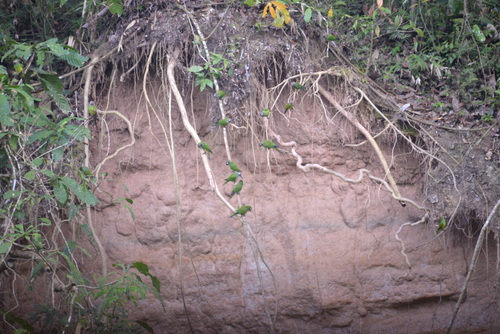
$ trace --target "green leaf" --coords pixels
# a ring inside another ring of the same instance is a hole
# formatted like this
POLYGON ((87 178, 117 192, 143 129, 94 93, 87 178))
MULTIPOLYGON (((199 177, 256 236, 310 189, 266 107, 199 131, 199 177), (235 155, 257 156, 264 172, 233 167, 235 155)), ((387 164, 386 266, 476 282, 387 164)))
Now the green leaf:
POLYGON ((67 204, 68 199, 68 195, 66 187, 60 182, 56 180, 52 184, 53 188, 54 196, 57 202, 63 207, 67 204))
POLYGON ((43 161, 43 158, 37 158, 32 161, 33 166, 38 167, 40 167, 43 163, 44 159, 43 161))
POLYGON ((98 201, 96 197, 90 190, 85 187, 82 186, 82 192, 79 194, 74 194, 83 202, 91 206, 95 205, 99 202, 98 201))
POLYGON ((46 91, 47 94, 53 99, 56 104, 64 113, 68 113, 72 111, 70 104, 66 98, 63 93, 64 88, 62 82, 57 75, 45 74, 38 74, 41 81, 42 85, 46 91))
POLYGON ((379 9, 383 12, 388 15, 392 14, 391 13, 390 9, 385 7, 380 7, 379 9))
POLYGON ((31 48, 30 46, 23 43, 22 44, 18 44, 16 47, 15 55, 19 58, 23 58, 24 60, 28 60, 31 55, 31 48))
POLYGON ((78 247, 77 243, 73 240, 69 239, 71 240, 67 240, 66 245, 64 251, 64 253, 68 255, 73 254, 75 249, 78 247))
POLYGON ((9 139, 8 137, 8 141, 10 148, 14 150, 14 151, 17 150, 18 146, 18 139, 19 139, 17 135, 13 134, 12 135, 9 139))
POLYGON ((255 5, 255 0, 246 0, 245 3, 247 5, 251 7, 255 5))
POLYGON ((68 53, 60 56, 60 58, 64 60, 70 65, 77 67, 82 67, 83 65, 89 58, 84 56, 73 50, 68 50, 67 49, 68 53))
POLYGON ((55 176, 54 172, 50 171, 52 170, 47 170, 46 169, 42 170, 42 174, 43 172, 47 177, 52 178, 56 177, 55 176))
POLYGON ((204 69, 203 67, 196 65, 195 66, 191 66, 188 70, 190 72, 197 73, 203 71, 204 69))
POLYGON ((37 61, 36 59, 37 66, 38 66, 42 67, 44 63, 45 59, 45 51, 41 50, 40 50, 38 51, 37 52, 37 61))
POLYGON ((68 247, 65 247, 64 250, 63 254, 62 252, 61 254, 66 261, 69 267, 71 272, 71 276, 75 279, 78 280, 79 276, 80 278, 81 276, 80 272, 73 262, 69 256, 68 254, 67 256, 68 247))
POLYGON ((150 275, 148 266, 145 263, 141 262, 135 262, 131 265, 134 267, 142 274, 145 275, 150 275))
POLYGON ((35 267, 33 270, 31 277, 32 281, 33 280, 37 278, 40 271, 43 267, 44 263, 43 261, 40 261, 35 267))
POLYGON ((60 0, 60 7, 61 7, 69 0, 60 0))
POLYGON ((132 211, 131 207, 124 203, 121 203, 121 205, 123 205, 129 212, 131 216, 132 220, 135 220, 135 216, 133 210, 132 211))
POLYGON ((95 241, 94 236, 90 227, 88 224, 83 224, 82 223, 81 228, 86 236, 88 241, 89 241, 93 246, 95 241))
POLYGON ((0 254, 7 254, 9 251, 12 245, 12 242, 8 242, 0 244, 0 254))
POLYGON ((6 95, 2 93, 0 96, 0 124, 4 125, 5 126, 14 126, 14 122, 11 120, 10 115, 11 109, 10 111, 10 106, 9 101, 7 95, 6 95))
POLYGON ((79 184, 74 180, 68 177, 61 177, 60 179, 62 183, 74 193, 80 201, 91 206, 97 204, 98 201, 94 194, 91 192, 85 187, 79 184))
POLYGON ((16 218, 22 220, 24 219, 26 215, 25 212, 16 210, 13 215, 16 218))
POLYGON ((74 138, 79 141, 83 141, 85 136, 86 137, 90 139, 91 135, 91 133, 89 129, 83 126, 71 124, 69 124, 65 126, 64 133, 74 138))
POLYGON ((59 147, 51 152, 52 154, 52 159, 56 162, 57 162, 61 161, 64 155, 64 149, 63 147, 59 147))
POLYGON ((80 206, 73 203, 71 203, 68 210, 68 218, 71 220, 76 217, 80 210, 80 206))
POLYGON ((44 240, 41 234, 39 233, 34 233, 33 235, 33 239, 32 241, 34 245, 37 249, 42 249, 43 247, 43 242, 44 240))
POLYGON ((28 171, 28 172, 24 174, 24 177, 29 180, 32 181, 35 179, 36 173, 34 170, 32 170, 28 171))
POLYGON ((22 193, 22 191, 18 190, 8 190, 10 191, 6 191, 3 195, 3 198, 6 199, 11 199, 18 198, 22 193))
POLYGON ((58 57, 60 57, 65 54, 67 53, 67 52, 61 44, 57 43, 57 38, 53 38, 41 43, 40 42, 40 46, 47 46, 52 54, 53 54, 58 57))
POLYGON ((47 218, 39 218, 39 219, 43 224, 41 225, 51 225, 51 220, 47 218))
POLYGON ((152 283, 154 287, 157 291, 159 294, 160 292, 160 290, 161 284, 159 280, 156 276, 150 275, 152 282, 152 283))
POLYGON ((120 0, 108 0, 107 3, 109 10, 111 13, 111 14, 120 16, 123 14, 123 10, 122 1, 120 0))
POLYGON ((223 60, 223 56, 222 54, 218 54, 213 52, 210 52, 211 57, 212 65, 216 65, 217 64, 223 60))
POLYGON ((23 224, 16 224, 14 227, 14 231, 17 233, 25 234, 24 233, 25 230, 23 224))
POLYGON ((76 50, 67 46, 57 43, 57 39, 55 38, 39 44, 42 46, 47 46, 52 54, 59 58, 65 60, 69 64, 76 67, 80 67, 84 65, 82 64, 89 59, 88 58, 79 54, 76 50))
POLYGON ((304 17, 304 21, 307 23, 309 23, 311 19, 312 15, 312 11, 311 7, 309 7, 305 10, 304 17))
POLYGON ((91 254, 84 248, 82 247, 78 247, 81 251, 91 259, 93 258, 91 254))
POLYGON ((6 86, 6 89, 11 90, 14 94, 14 92, 17 93, 19 98, 23 101, 24 105, 25 108, 29 111, 31 111, 35 109, 35 107, 34 100, 30 93, 27 92, 23 89, 28 87, 24 86, 14 86, 8 85, 10 86, 6 86))
POLYGON ((42 140, 54 134, 54 131, 45 129, 43 130, 41 130, 34 133, 28 137, 27 145, 29 145, 35 142, 36 141, 42 140))
POLYGON ((142 327, 147 331, 150 333, 154 333, 154 332, 153 328, 146 323, 146 322, 139 320, 135 321, 135 322, 142 327))
POLYGON ((13 53, 14 53, 15 49, 16 48, 11 48, 11 49, 4 53, 4 54, 0 60, 2 62, 13 53))
POLYGON ((208 86, 211 88, 213 88, 213 84, 212 80, 207 78, 208 79, 204 79, 203 82, 208 86))
POLYGON ((402 17, 401 15, 397 15, 395 19, 394 24, 395 28, 398 29, 402 23, 403 19, 402 21, 402 17))
POLYGON ((424 37, 424 33, 422 29, 415 27, 413 28, 416 33, 417 31, 417 33, 420 37, 424 37))

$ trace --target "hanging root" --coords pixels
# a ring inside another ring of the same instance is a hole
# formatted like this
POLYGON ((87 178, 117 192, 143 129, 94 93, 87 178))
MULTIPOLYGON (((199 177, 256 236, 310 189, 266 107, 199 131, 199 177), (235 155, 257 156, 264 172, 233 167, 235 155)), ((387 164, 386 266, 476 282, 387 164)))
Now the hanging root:
MULTIPOLYGON (((327 100, 355 127, 363 134, 376 153, 385 172, 388 182, 381 178, 372 175, 369 170, 365 169, 358 170, 358 178, 352 179, 318 164, 303 164, 303 159, 296 151, 297 145, 295 141, 283 142, 280 136, 276 134, 273 130, 269 129, 269 121, 267 118, 263 119, 265 131, 277 139, 279 143, 283 146, 291 147, 291 153, 296 159, 296 166, 304 172, 308 172, 312 169, 320 170, 325 173, 331 174, 339 178, 345 182, 355 184, 362 182, 365 175, 371 180, 384 186, 386 190, 390 193, 392 198, 400 202, 402 206, 409 204, 420 210, 426 211, 421 219, 416 222, 408 222, 401 225, 396 233, 395 237, 402 245, 401 251, 409 270, 407 276, 410 272, 412 267, 408 257, 405 251, 405 243, 399 238, 399 234, 404 226, 415 226, 425 222, 429 217, 429 209, 418 204, 414 201, 410 199, 402 197, 384 156, 380 148, 373 137, 369 132, 357 119, 338 103, 332 95, 324 88, 319 84, 319 80, 323 74, 330 74, 344 77, 347 81, 351 82, 352 80, 349 69, 344 68, 333 68, 329 70, 306 75, 310 77, 313 75, 318 76, 313 85, 322 96, 327 100)), ((380 112, 369 98, 359 88, 353 87, 360 93, 362 98, 366 99, 375 109, 388 123, 384 131, 390 127, 394 129, 414 147, 415 145, 380 112)), ((272 89, 280 88, 279 95, 282 92, 286 84, 292 78, 289 78, 272 89)), ((416 148, 419 152, 424 151, 420 148, 416 148)), ((305 74, 301 74, 294 77, 301 77, 305 74)), ((457 190, 455 180, 453 177, 455 188, 457 190)), ((429 154, 427 151, 423 153, 429 154)))
POLYGON ((455 307, 452 317, 447 330, 447 334, 451 332, 452 328, 460 307, 465 297, 466 292, 468 284, 470 281, 479 256, 480 250, 488 232, 488 228, 491 221, 495 215, 497 210, 500 205, 500 201, 499 199, 491 211, 486 221, 482 227, 477 241, 467 275, 458 300, 455 307))
POLYGON ((131 142, 117 149, 113 154, 108 156, 99 163, 96 167, 94 173, 98 179, 100 171, 100 170, 105 163, 109 160, 112 159, 117 156, 118 153, 127 148, 132 147, 135 143, 135 139, 134 130, 132 125, 130 121, 122 114, 118 111, 114 110, 110 111, 107 111, 97 110, 97 113, 102 115, 105 116, 111 114, 113 114, 117 116, 123 120, 127 125, 131 140, 131 142))
POLYGON ((401 225, 395 235, 395 239, 399 241, 401 244, 401 253, 404 257, 407 265, 408 267, 408 272, 405 276, 405 277, 409 275, 411 271, 412 267, 408 257, 405 251, 405 245, 403 241, 399 238, 399 234, 404 226, 408 226, 412 227, 420 224, 425 222, 428 218, 429 213, 428 210, 425 214, 419 221, 415 222, 408 222, 401 225))
POLYGON ((392 189, 393 197, 399 200, 402 206, 406 205, 404 201, 400 199, 401 195, 387 163, 383 154, 381 150, 376 142, 370 133, 361 125, 357 119, 343 108, 325 88, 318 84, 318 90, 329 102, 365 136, 372 146, 378 157, 383 167, 392 189))
MULTIPOLYGON (((136 33, 140 29, 139 25, 135 26, 133 33, 128 31, 135 25, 131 23, 123 33, 117 46, 102 55, 98 55, 97 50, 87 65, 74 71, 61 76, 61 78, 70 76, 80 71, 85 71, 85 76, 84 95, 83 97, 84 107, 83 111, 85 120, 89 118, 89 114, 88 110, 90 89, 93 69, 95 65, 101 61, 122 50, 122 45, 134 37, 136 33)), ((87 203, 86 210, 87 220, 100 254, 102 275, 105 276, 107 273, 107 260, 104 247, 100 241, 93 225, 90 206, 87 203)), ((104 162, 112 158, 122 150, 133 145, 135 142, 134 134, 131 123, 121 114, 117 111, 101 111, 98 113, 105 115, 109 113, 115 114, 127 122, 132 140, 132 143, 117 150, 112 156, 108 157, 97 166, 99 167, 96 171, 96 177, 98 177, 98 173, 104 162)), ((84 151, 85 157, 84 166, 88 168, 90 167, 90 156, 88 138, 84 136, 84 151)))
MULTIPOLYGON (((297 145, 295 141, 283 142, 280 135, 277 135, 273 130, 269 129, 270 135, 276 138, 280 145, 287 147, 291 147, 291 153, 296 159, 296 166, 306 173, 311 171, 311 169, 316 169, 335 176, 339 178, 346 183, 357 184, 362 182, 365 175, 370 179, 384 186, 386 190, 390 193, 393 199, 410 204, 418 209, 427 211, 428 209, 418 204, 414 201, 408 198, 402 197, 399 193, 397 194, 391 186, 384 180, 371 174, 370 170, 364 169, 358 169, 358 179, 353 179, 349 178, 342 174, 334 171, 318 164, 303 164, 303 158, 297 153, 296 149, 297 145)), ((268 125, 268 120, 264 118, 266 128, 268 125)))
MULTIPOLYGON (((244 232, 252 247, 253 253, 256 264, 257 273, 261 287, 262 294, 264 301, 265 312, 268 319, 271 331, 273 334, 275 332, 274 327, 275 319, 270 314, 265 296, 265 290, 261 271, 259 263, 259 258, 263 263, 271 274, 275 290, 276 290, 274 275, 265 261, 263 257, 255 237, 244 216, 240 217, 240 219, 244 232)), ((174 74, 174 68, 181 49, 176 49, 173 54, 169 56, 169 61, 167 69, 167 77, 172 91, 176 99, 184 126, 194 140, 197 144, 201 141, 196 131, 189 121, 186 108, 182 97, 177 87, 174 74)), ((218 198, 233 212, 235 212, 235 208, 227 201, 220 191, 217 185, 208 159, 205 154, 201 154, 203 165, 211 186, 211 190, 215 192, 218 198)))
MULTIPOLYGON (((87 221, 93 236, 98 248, 101 261, 101 268, 102 274, 104 277, 107 273, 107 260, 104 248, 94 228, 93 223, 91 212, 91 208, 89 204, 86 204, 86 215, 87 221)), ((99 61, 99 56, 91 59, 91 65, 87 68, 85 73, 86 77, 84 89, 84 118, 87 119, 89 118, 88 108, 89 104, 89 95, 90 85, 94 64, 99 61)), ((90 164, 90 158, 88 138, 84 136, 84 151, 85 157, 84 166, 89 168, 90 164)))

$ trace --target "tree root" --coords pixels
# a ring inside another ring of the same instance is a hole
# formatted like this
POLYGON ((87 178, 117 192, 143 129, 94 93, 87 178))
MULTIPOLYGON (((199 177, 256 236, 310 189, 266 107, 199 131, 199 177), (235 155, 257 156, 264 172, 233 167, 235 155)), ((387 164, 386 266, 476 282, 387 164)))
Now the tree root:
MULTIPOLYGON (((86 218, 93 236, 98 248, 101 261, 101 268, 102 274, 104 277, 107 273, 107 260, 105 250, 97 234, 93 225, 92 214, 90 205, 86 203, 86 218)), ((89 104, 89 94, 91 78, 95 62, 96 63, 100 60, 97 56, 91 60, 91 66, 88 67, 85 72, 86 80, 85 78, 84 95, 84 118, 87 119, 89 118, 88 108, 89 104)), ((85 157, 84 166, 89 168, 90 164, 90 155, 89 151, 88 138, 84 136, 84 151, 85 157)))
MULTIPOLYGON (((182 97, 177 87, 174 74, 174 70, 177 59, 180 53, 180 49, 176 49, 173 54, 169 56, 169 61, 167 69, 167 77, 172 91, 176 99, 184 126, 196 143, 197 144, 201 141, 196 131, 191 124, 188 117, 186 108, 182 97)), ((273 284, 275 284, 274 276, 264 259, 254 235, 244 216, 239 217, 247 238, 251 244, 256 263, 257 274, 261 285, 262 293, 266 315, 270 323, 270 328, 272 333, 275 333, 274 326, 275 321, 268 310, 267 302, 265 300, 265 293, 262 275, 258 261, 259 257, 272 276, 273 284)), ((210 183, 211 190, 215 192, 218 198, 233 212, 235 212, 235 208, 227 201, 220 191, 217 185, 208 159, 206 154, 201 154, 203 164, 210 183)))
MULTIPOLYGON (((407 276, 412 267, 405 250, 404 242, 399 238, 399 234, 403 227, 408 225, 413 226, 423 223, 429 218, 429 209, 418 204, 412 200, 401 196, 396 183, 390 172, 389 167, 381 150, 371 134, 361 125, 357 119, 343 108, 328 91, 319 84, 320 77, 324 74, 330 74, 344 77, 349 83, 353 78, 350 77, 354 74, 347 68, 340 67, 312 74, 307 74, 307 76, 316 75, 318 76, 313 85, 345 118, 361 132, 372 146, 378 157, 387 176, 388 182, 378 177, 372 175, 369 170, 365 169, 358 170, 358 179, 352 179, 318 164, 303 164, 303 159, 296 151, 297 144, 293 141, 289 142, 283 142, 280 136, 276 134, 273 130, 269 129, 269 121, 266 117, 263 121, 267 133, 276 138, 281 145, 291 147, 291 153, 296 159, 296 166, 304 172, 308 172, 312 169, 317 169, 329 174, 336 176, 345 182, 354 184, 362 182, 365 175, 371 180, 384 186, 393 199, 397 200, 404 206, 408 203, 420 210, 426 211, 421 219, 416 222, 409 222, 401 225, 396 233, 395 238, 401 243, 402 247, 401 252, 409 269, 407 276)), ((395 129, 403 137, 408 140, 384 115, 382 115, 388 123, 384 131, 390 127, 395 129)), ((357 91, 361 93, 361 97, 364 98, 380 113, 371 100, 358 88, 354 87, 357 91)), ((291 78, 289 78, 272 89, 276 89, 281 86, 280 95, 283 90, 286 82, 290 82, 291 78)), ((293 77, 301 77, 305 74, 301 74, 293 77)), ((410 141, 412 147, 415 145, 410 141)))
POLYGON ((117 116, 123 120, 127 125, 131 140, 131 142, 119 148, 112 154, 103 159, 96 167, 94 171, 95 174, 98 179, 100 170, 105 163, 109 160, 112 159, 117 156, 118 153, 127 148, 132 147, 135 143, 135 139, 134 130, 132 125, 130 121, 122 114, 118 111, 114 110, 108 111, 104 111, 97 109, 97 113, 102 115, 105 116, 111 114, 113 114, 117 116))
MULTIPOLYGON (((318 84, 317 86, 320 93, 346 118, 365 136, 372 146, 378 157, 383 167, 390 184, 392 188, 394 194, 396 198, 401 198, 401 195, 387 163, 383 154, 378 145, 370 133, 361 125, 357 119, 343 108, 325 88, 318 84)), ((404 206, 406 205, 404 201, 400 200, 401 205, 404 206)))
POLYGON ((451 332, 453 325, 461 305, 465 297, 466 292, 468 284, 470 281, 475 267, 477 262, 482 245, 487 235, 489 225, 495 214, 497 210, 500 205, 500 201, 499 199, 491 211, 486 221, 482 227, 477 241, 467 275, 458 300, 455 306, 451 321, 448 326, 447 333, 448 334, 451 332))
POLYGON ((408 276, 410 274, 412 267, 411 263, 405 251, 405 245, 403 241, 399 238, 399 234, 404 226, 408 226, 412 227, 420 224, 425 222, 428 218, 429 214, 428 210, 425 214, 419 221, 415 222, 408 222, 401 225, 398 230, 395 234, 395 239, 401 243, 401 249, 400 251, 404 258, 408 267, 408 271, 406 275, 404 277, 408 276))
MULTIPOLYGON (((99 62, 109 57, 113 54, 122 50, 123 44, 131 39, 140 28, 140 25, 135 25, 136 21, 132 21, 127 27, 121 36, 119 44, 115 47, 101 55, 96 51, 94 55, 86 66, 64 75, 59 78, 70 76, 81 71, 85 71, 84 99, 84 107, 83 111, 85 120, 89 118, 89 112, 88 112, 90 88, 93 68, 99 62), (135 26, 134 31, 130 33, 128 30, 135 26)), ((86 218, 93 236, 98 248, 101 261, 101 270, 104 277, 107 273, 107 260, 105 250, 94 228, 92 219, 90 206, 87 203, 86 208, 86 218)), ((117 111, 98 111, 98 113, 105 115, 109 113, 115 114, 126 122, 129 127, 130 133, 133 143, 117 150, 112 156, 108 157, 101 162, 96 170, 96 177, 98 177, 99 170, 105 162, 115 156, 122 150, 133 145, 135 142, 134 132, 131 124, 122 114, 117 111)), ((84 151, 85 157, 84 166, 89 168, 90 164, 90 155, 89 151, 88 138, 84 136, 84 151)))

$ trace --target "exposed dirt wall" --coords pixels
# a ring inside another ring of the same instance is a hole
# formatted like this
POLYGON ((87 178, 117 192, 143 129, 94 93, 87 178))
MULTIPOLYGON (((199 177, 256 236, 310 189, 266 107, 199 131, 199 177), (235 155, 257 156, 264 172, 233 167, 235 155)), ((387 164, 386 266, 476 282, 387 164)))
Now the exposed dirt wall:
MULTIPOLYGON (((151 298, 141 304, 133 313, 162 333, 190 332, 186 312, 194 332, 204 333, 270 333, 266 309, 275 321, 275 331, 283 333, 440 333, 447 326, 464 280, 475 239, 462 237, 456 233, 447 233, 436 238, 435 227, 432 223, 401 227, 403 223, 419 221, 423 213, 409 205, 404 208, 380 185, 368 180, 358 184, 349 184, 336 177, 314 170, 306 174, 297 168, 293 157, 285 147, 283 154, 257 146, 264 136, 261 131, 254 132, 247 120, 260 124, 257 110, 242 109, 240 128, 228 127, 233 159, 241 168, 244 181, 241 200, 254 208, 246 217, 266 264, 256 263, 252 247, 237 218, 229 218, 230 212, 211 191, 200 158, 200 152, 183 127, 174 103, 172 125, 181 202, 176 203, 171 159, 159 122, 144 102, 140 102, 130 86, 117 86, 111 99, 110 109, 119 109, 134 123, 137 142, 103 167, 113 181, 102 183, 100 197, 106 203, 108 193, 133 199, 134 221, 124 207, 110 205, 95 213, 95 223, 111 264, 143 261, 161 281, 167 309, 164 313, 159 303, 151 298), (399 237, 404 243, 411 270, 401 252, 403 246, 395 237, 400 228, 399 237), (182 308, 180 267, 187 311, 182 308), (179 232, 182 264, 179 268, 179 232)), ((297 150, 307 162, 318 163, 354 178, 359 168, 366 168, 377 176, 384 177, 378 160, 369 146, 345 147, 345 143, 357 143, 364 140, 336 111, 326 115, 305 98, 290 115, 273 114, 271 122, 284 141, 295 140, 299 145, 297 150)), ((455 325, 456 333, 477 332, 493 333, 500 328, 496 267, 496 251, 491 241, 482 255, 455 325)), ((232 183, 221 186, 228 174, 221 130, 213 126, 210 117, 210 96, 198 93, 193 99, 191 119, 202 139, 212 146, 211 163, 217 182, 227 196, 231 193, 232 183)), ((380 141, 403 196, 424 204, 423 177, 419 157, 403 145, 394 145, 388 139, 380 141)), ((110 153, 130 140, 120 120, 109 117, 110 153)), ((108 139, 105 132, 93 145, 93 159, 98 162, 106 155, 108 139)), ((161 120, 168 130, 168 105, 157 99, 154 104, 161 120)), ((239 199, 235 196, 231 201, 236 207, 239 199)))

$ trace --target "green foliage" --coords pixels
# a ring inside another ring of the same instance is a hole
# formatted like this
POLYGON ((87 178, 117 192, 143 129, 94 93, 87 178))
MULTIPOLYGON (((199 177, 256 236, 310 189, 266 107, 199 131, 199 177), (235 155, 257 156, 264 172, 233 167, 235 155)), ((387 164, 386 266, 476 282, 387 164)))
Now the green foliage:
POLYGON ((21 41, 42 41, 55 36, 56 31, 60 32, 59 37, 64 38, 76 30, 81 22, 82 5, 82 1, 78 0, 40 0, 34 1, 12 0, 0 2, 0 12, 5 19, 9 24, 5 24, 5 29, 0 29, 7 35, 13 37, 21 41))
POLYGON ((123 13, 123 7, 122 0, 107 0, 106 3, 108 7, 110 12, 114 15, 116 15, 121 16, 123 13))
MULTIPOLYGON (((498 48, 500 43, 498 39, 499 9, 490 2, 467 2, 467 8, 464 8, 464 2, 457 0, 439 0, 435 1, 423 1, 412 4, 408 2, 385 2, 379 9, 374 1, 361 1, 344 6, 341 2, 325 1, 301 1, 301 6, 313 9, 303 11, 305 23, 334 29, 335 34, 326 34, 328 42, 340 43, 343 47, 355 51, 350 56, 350 61, 368 74, 380 77, 387 83, 391 81, 415 86, 424 94, 437 85, 443 90, 453 92, 444 98, 446 105, 450 105, 452 96, 461 101, 472 101, 466 105, 468 109, 481 108, 496 109, 498 97, 494 92, 498 88, 488 80, 500 77, 500 64, 498 60, 498 48), (317 14, 319 20, 314 20, 314 12, 317 14)), ((292 6, 288 0, 283 2, 292 6)))
MULTIPOLYGON (((188 71, 195 74, 195 85, 200 87, 200 91, 202 91, 207 87, 214 88, 213 80, 218 79, 224 74, 231 76, 234 70, 234 63, 231 59, 235 57, 234 53, 237 49, 237 45, 241 42, 238 38, 232 38, 232 40, 228 45, 228 49, 224 54, 212 52, 209 53, 209 59, 203 66, 195 65, 190 67, 188 71)), ((201 44, 200 37, 197 34, 193 43, 197 45, 201 44)), ((217 98, 221 98, 225 95, 218 92, 216 94, 217 98)))
MULTIPOLYGON (((98 201, 91 189, 96 179, 87 167, 79 167, 84 139, 90 137, 90 131, 83 125, 84 119, 72 115, 72 108, 61 80, 52 68, 56 62, 64 62, 72 66, 81 67, 87 59, 74 49, 64 45, 53 39, 34 44, 17 42, 2 34, 0 38, 0 123, 0 172, 1 176, 0 217, 2 221, 2 236, 0 240, 0 260, 7 262, 14 251, 22 252, 32 259, 33 267, 27 281, 34 282, 45 272, 55 272, 55 268, 64 268, 65 285, 57 288, 59 292, 69 295, 74 294, 76 300, 82 301, 82 305, 94 305, 95 299, 103 302, 97 307, 79 308, 74 321, 85 323, 97 333, 109 332, 118 329, 136 333, 139 328, 152 329, 145 323, 134 324, 126 320, 126 303, 130 300, 134 303, 150 291, 159 298, 160 285, 158 279, 149 273, 147 266, 138 266, 141 274, 151 279, 153 288, 142 282, 139 275, 130 272, 130 267, 122 266, 123 272, 117 279, 101 279, 97 290, 90 287, 91 283, 82 273, 76 261, 77 253, 91 257, 87 250, 77 245, 73 240, 65 239, 64 245, 59 245, 46 236, 47 231, 58 230, 52 225, 72 220, 76 217, 82 205, 95 205, 98 201)), ((61 311, 50 304, 37 304, 31 319, 24 319, 11 313, 4 313, 4 319, 17 328, 16 333, 31 332, 34 325, 46 333, 68 325, 68 320, 61 316, 61 311)), ((121 198, 114 202, 124 205, 134 215, 129 205, 134 202, 127 198, 121 198)), ((91 232, 86 231, 89 241, 94 242, 91 232)))
MULTIPOLYGON (((61 80, 51 68, 56 61, 63 61, 70 65, 81 67, 87 59, 71 48, 61 44, 55 38, 36 44, 17 42, 3 35, 0 38, 0 122, 0 172, 1 176, 0 211, 1 226, 0 251, 0 261, 7 264, 15 251, 31 259, 33 266, 27 281, 33 282, 46 272, 55 272, 56 268, 65 272, 57 291, 70 295, 76 293, 76 299, 86 301, 84 305, 93 305, 92 300, 102 300, 97 308, 78 309, 82 318, 74 318, 82 322, 88 321, 96 332, 108 332, 117 328, 124 329, 134 332, 137 327, 147 328, 147 324, 129 324, 125 319, 125 305, 129 300, 135 303, 149 291, 159 298, 160 285, 158 279, 149 273, 147 266, 139 262, 135 266, 140 274, 151 279, 153 288, 142 282, 139 275, 131 272, 130 268, 122 265, 123 273, 112 281, 108 278, 100 280, 101 284, 97 290, 87 288, 92 284, 80 271, 76 258, 77 253, 90 257, 89 253, 67 237, 62 245, 57 244, 56 239, 47 236, 48 232, 58 231, 60 224, 75 219, 82 205, 95 205, 98 201, 92 190, 95 178, 89 169, 81 166, 83 141, 90 136, 90 131, 83 125, 84 119, 72 115, 72 108, 61 80), (76 290, 71 286, 79 286, 76 290)), ((67 325, 68 320, 61 316, 60 310, 50 306, 38 304, 34 318, 26 320, 7 312, 4 319, 11 319, 11 325, 19 324, 18 332, 29 332, 35 323, 45 332, 67 325)), ((121 198, 114 202, 124 205, 134 215, 129 206, 133 201, 126 198, 121 198)))
POLYGON ((112 266, 121 270, 116 273, 110 273, 107 277, 99 278, 96 289, 79 289, 76 300, 80 301, 82 305, 89 305, 84 309, 79 309, 81 322, 86 327, 94 333, 107 333, 120 331, 126 333, 135 333, 140 332, 140 328, 152 333, 151 327, 146 323, 142 321, 135 322, 128 320, 128 311, 138 306, 138 301, 146 298, 149 293, 153 295, 160 301, 165 311, 165 306, 162 298, 160 294, 160 284, 158 278, 150 273, 147 265, 142 262, 136 262, 132 265, 116 264, 112 266), (143 282, 141 275, 151 278, 152 286, 143 282), (88 300, 94 301, 90 303, 83 302, 88 300))
POLYGON ((481 116, 481 120, 485 122, 489 122, 493 121, 494 117, 493 115, 493 111, 490 110, 490 111, 485 114, 481 116))

